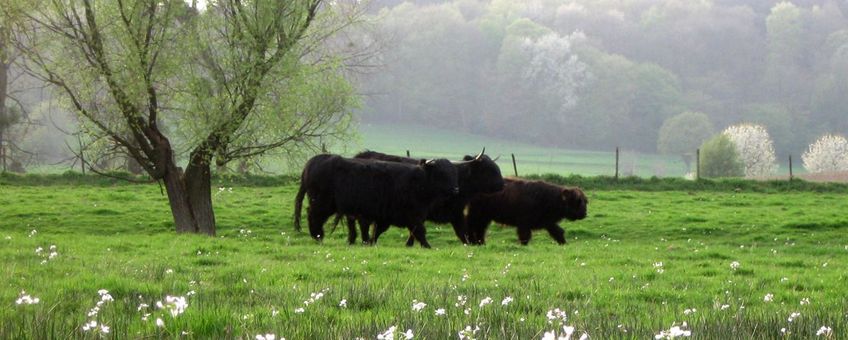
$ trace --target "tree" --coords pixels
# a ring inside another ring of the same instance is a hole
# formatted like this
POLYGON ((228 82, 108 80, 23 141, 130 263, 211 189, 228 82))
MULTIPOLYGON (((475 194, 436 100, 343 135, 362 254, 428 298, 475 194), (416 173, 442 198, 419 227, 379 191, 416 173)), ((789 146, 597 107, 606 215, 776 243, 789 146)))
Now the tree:
POLYGON ((806 143, 802 142, 800 143, 796 142, 798 136, 807 132, 802 128, 807 125, 804 116, 800 114, 794 114, 784 106, 777 103, 757 103, 746 105, 742 110, 742 119, 746 122, 760 125, 766 128, 774 141, 775 152, 781 155, 785 155, 802 150, 806 143))
POLYGON ((700 167, 700 175, 704 177, 740 177, 744 175, 744 165, 739 158, 735 146, 728 136, 722 133, 715 136, 703 144, 700 149, 700 167))
POLYGON ((579 100, 579 93, 592 76, 586 65, 573 51, 573 45, 585 38, 580 33, 564 36, 552 33, 543 35, 536 38, 523 36, 524 33, 534 35, 544 30, 529 28, 529 24, 525 19, 509 27, 508 31, 522 32, 508 35, 501 49, 497 63, 497 104, 493 109, 496 115, 495 131, 503 136, 516 137, 542 143, 557 143, 563 127, 571 123, 570 114, 579 100))
POLYGON ((234 160, 262 155, 278 149, 295 153, 305 147, 315 148, 324 140, 343 137, 353 99, 351 86, 340 74, 340 60, 323 52, 321 43, 350 18, 339 14, 349 7, 337 1, 323 6, 321 0, 287 1, 258 0, 249 2, 234 0, 215 1, 204 12, 188 6, 181 0, 121 0, 117 1, 70 0, 27 3, 33 9, 16 29, 18 47, 26 55, 27 65, 33 74, 60 90, 71 108, 85 119, 84 130, 91 138, 109 140, 110 149, 135 159, 152 179, 164 183, 177 232, 215 234, 215 220, 211 199, 211 164, 222 166, 234 160))
POLYGON ((810 145, 808 150, 802 154, 802 158, 803 164, 806 170, 812 173, 835 171, 844 171, 848 170, 848 141, 844 136, 827 134, 822 136, 812 144, 810 145))
POLYGON ((768 175, 776 172, 777 166, 775 163, 775 154, 772 140, 764 126, 751 124, 740 124, 731 126, 725 129, 722 134, 726 135, 735 146, 740 159, 745 164, 745 177, 755 177, 768 175))
POLYGON ((11 67, 16 55, 14 47, 11 42, 12 32, 12 25, 23 17, 16 7, 8 6, 4 4, 0 9, 0 163, 2 166, 2 171, 6 171, 11 145, 9 138, 9 133, 13 126, 17 125, 23 121, 23 113, 20 105, 14 106, 10 105, 10 101, 14 100, 10 95, 10 86, 11 81, 10 77, 11 67))
POLYGON ((766 26, 768 38, 768 53, 766 63, 765 81, 772 99, 787 102, 787 104, 793 104, 798 102, 798 96, 805 93, 806 84, 802 80, 804 75, 800 67, 802 55, 803 29, 804 24, 801 9, 790 2, 783 1, 775 5, 766 19, 766 26))
POLYGON ((687 170, 691 169, 691 163, 694 158, 695 150, 705 141, 713 135, 713 126, 708 116, 702 113, 688 111, 667 119, 660 128, 657 149, 664 154, 669 154, 680 155, 687 166, 687 170))

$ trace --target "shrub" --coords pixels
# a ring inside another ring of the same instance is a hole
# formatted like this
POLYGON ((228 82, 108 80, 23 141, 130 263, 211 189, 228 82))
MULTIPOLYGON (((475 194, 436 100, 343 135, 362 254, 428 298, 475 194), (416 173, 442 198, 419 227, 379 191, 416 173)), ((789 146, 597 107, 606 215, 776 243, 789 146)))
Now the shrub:
POLYGON ((701 155, 700 153, 701 166, 700 173, 702 177, 740 177, 745 174, 744 165, 738 157, 737 150, 734 144, 727 135, 722 133, 715 136, 706 142, 701 147, 701 155))

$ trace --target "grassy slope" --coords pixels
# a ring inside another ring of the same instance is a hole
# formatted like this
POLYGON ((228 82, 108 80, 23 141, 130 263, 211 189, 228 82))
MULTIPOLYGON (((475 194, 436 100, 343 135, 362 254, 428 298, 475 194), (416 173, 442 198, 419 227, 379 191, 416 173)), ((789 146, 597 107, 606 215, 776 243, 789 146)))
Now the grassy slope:
MULTIPOLYGON (((613 175, 615 171, 615 152, 579 151, 543 147, 500 139, 416 126, 392 126, 373 124, 365 124, 359 127, 362 138, 359 144, 364 149, 369 149, 396 154, 405 154, 407 149, 415 157, 445 157, 451 159, 456 159, 463 156, 456 151, 475 154, 485 146, 488 154, 494 156, 502 155, 499 164, 506 173, 513 174, 510 154, 515 154, 520 175, 544 173, 594 175, 613 175)), ((685 166, 678 158, 656 155, 640 154, 636 160, 636 175, 647 177, 656 175, 658 168, 666 176, 682 176, 685 172, 685 166)), ((625 163, 629 163, 630 156, 624 156, 621 160, 623 173, 625 163)))
POLYGON ((79 328, 98 299, 97 289, 108 289, 116 300, 103 307, 98 319, 112 327, 111 335, 121 338, 149 335, 173 336, 185 331, 194 337, 249 337, 270 332, 289 339, 374 337, 392 325, 412 329, 418 338, 441 339, 452 337, 467 325, 480 325, 482 337, 528 339, 550 329, 544 313, 557 306, 569 312, 569 323, 597 338, 624 337, 648 338, 675 322, 688 321, 695 336, 714 338, 775 338, 783 326, 799 338, 811 337, 822 324, 832 327, 839 338, 848 334, 845 291, 848 242, 844 237, 848 204, 845 194, 787 193, 781 194, 590 191, 590 218, 565 225, 570 244, 559 248, 544 232, 536 233, 529 247, 516 246, 514 229, 493 227, 486 247, 462 247, 447 227, 429 226, 429 237, 435 250, 402 247, 406 232, 395 227, 382 238, 378 247, 346 246, 339 231, 320 246, 304 235, 292 232, 291 209, 295 186, 238 188, 215 195, 219 238, 173 234, 166 202, 156 186, 79 187, 69 186, 36 187, 0 185, 0 258, 4 264, 0 292, 0 338, 84 337, 79 328), (186 313, 174 319, 153 308, 137 311, 140 302, 152 305, 166 295, 183 295, 193 290, 186 313), (56 244, 60 256, 43 264, 34 249, 56 244), (38 305, 21 306, 13 304, 22 289, 42 300, 38 305), (302 314, 293 312, 314 292, 327 288, 324 298, 308 306, 302 314), (468 295, 469 316, 454 306, 458 295, 468 295), (413 298, 428 304, 419 314, 411 310, 413 298), (158 330, 151 321, 162 316, 167 326, 158 330), (499 305, 506 295, 516 300, 507 307, 499 305), (487 296, 495 303, 481 308, 478 303, 487 296), (802 316, 788 324, 788 314, 798 311, 802 316), (435 317, 435 308, 446 308, 447 316, 435 317), (663 262, 664 273, 656 273, 655 262, 663 262), (149 322, 141 321, 143 312, 153 312, 149 322), (775 295, 772 303, 762 301, 767 292, 775 295), (737 271, 730 270, 732 260, 742 263, 737 271), (346 310, 337 306, 342 298, 348 301, 346 310), (799 305, 802 298, 810 298, 811 305, 799 305), (684 315, 686 308, 698 309, 694 314, 684 315))

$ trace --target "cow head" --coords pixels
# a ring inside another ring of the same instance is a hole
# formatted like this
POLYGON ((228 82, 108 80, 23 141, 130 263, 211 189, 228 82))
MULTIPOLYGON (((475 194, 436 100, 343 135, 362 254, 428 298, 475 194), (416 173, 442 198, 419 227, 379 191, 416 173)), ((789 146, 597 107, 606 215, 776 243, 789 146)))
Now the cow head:
POLYGON ((427 178, 428 186, 439 195, 450 196, 458 194, 459 190, 456 167, 449 161, 445 159, 435 159, 433 160, 421 160, 420 165, 424 170, 427 178))
POLYGON ((578 188, 564 188, 561 192, 561 198, 565 215, 565 218, 571 221, 583 219, 587 216, 587 208, 588 200, 582 190, 578 188))
POLYGON ((482 152, 476 156, 472 156, 466 155, 463 159, 463 163, 456 165, 463 169, 460 184, 462 190, 464 194, 492 193, 503 190, 504 182, 499 166, 491 158, 484 154, 485 147, 482 152))

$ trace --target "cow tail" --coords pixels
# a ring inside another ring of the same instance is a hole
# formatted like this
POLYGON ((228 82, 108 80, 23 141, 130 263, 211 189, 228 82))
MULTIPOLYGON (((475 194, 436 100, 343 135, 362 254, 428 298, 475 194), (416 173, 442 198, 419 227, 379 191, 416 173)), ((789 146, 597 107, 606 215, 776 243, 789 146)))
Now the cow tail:
POLYGON ((301 217, 302 205, 306 190, 304 183, 306 181, 302 178, 299 188, 295 198, 294 222, 294 226, 296 231, 300 232, 302 231, 301 224, 301 217))

